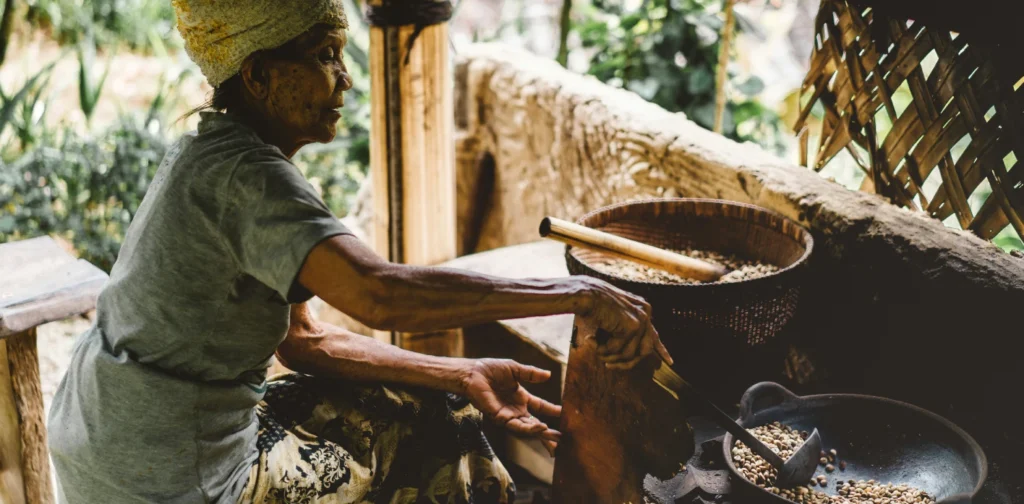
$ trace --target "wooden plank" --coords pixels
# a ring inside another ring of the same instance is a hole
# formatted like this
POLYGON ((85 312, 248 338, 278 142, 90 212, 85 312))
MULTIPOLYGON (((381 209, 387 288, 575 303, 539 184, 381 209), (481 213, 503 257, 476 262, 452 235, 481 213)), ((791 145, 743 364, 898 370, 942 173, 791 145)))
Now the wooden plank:
POLYGON ((27 277, 29 278, 49 268, 73 262, 75 259, 50 237, 43 236, 29 239, 6 243, 0 245, 0 278, 13 279, 27 277))
POLYGON ((553 480, 553 502, 579 502, 619 504, 624 502, 643 503, 643 481, 648 474, 664 480, 674 475, 694 452, 693 430, 687 425, 682 405, 652 381, 653 371, 658 362, 656 355, 630 371, 615 371, 606 369, 596 355, 596 344, 588 337, 590 328, 579 327, 570 355, 563 397, 560 424, 562 439, 558 449, 553 480))
POLYGON ((570 342, 574 316, 570 314, 528 318, 499 321, 510 333, 542 352, 553 360, 563 365, 567 364, 568 360, 570 342))
POLYGON ((89 311, 95 307, 97 299, 108 278, 105 273, 84 260, 80 260, 57 268, 25 283, 5 283, 0 289, 0 298, 5 296, 13 303, 7 304, 0 303, 0 338, 21 332, 42 324, 62 319, 89 311))
MULTIPOLYGON (((456 257, 456 210, 454 154, 454 118, 452 77, 449 65, 447 23, 423 27, 411 47, 408 42, 418 28, 410 25, 393 28, 371 28, 372 141, 371 167, 374 184, 374 224, 375 248, 392 261, 418 265, 432 265, 456 257)), ((445 351, 457 356, 462 347, 460 331, 449 331, 427 335, 396 334, 390 339, 407 348, 422 347, 432 352, 445 351), (416 342, 419 337, 430 341, 416 342)))
POLYGON ((400 333, 399 346, 405 349, 424 354, 439 356, 464 356, 464 348, 461 330, 443 330, 429 333, 400 333))
MULTIPOLYGON (((429 252, 429 239, 422 235, 432 227, 428 217, 422 214, 426 209, 423 199, 425 189, 429 186, 430 168, 438 168, 436 154, 427 144, 427 137, 430 132, 426 112, 425 90, 426 66, 429 56, 425 55, 426 29, 411 47, 402 51, 407 59, 401 63, 399 75, 401 96, 400 118, 402 134, 401 140, 402 174, 402 258, 405 263, 422 265, 429 252), (427 226, 421 226, 427 217, 427 226)), ((399 40, 408 40, 415 29, 412 25, 399 27, 399 40)), ((437 222, 443 229, 443 222, 437 222)), ((403 43, 401 47, 408 47, 403 43)))
MULTIPOLYGON (((401 43, 403 59, 399 66, 401 142, 402 171, 401 175, 402 249, 402 261, 408 264, 424 265, 429 247, 429 238, 424 238, 423 233, 433 225, 428 219, 426 229, 418 229, 427 216, 421 215, 426 209, 423 199, 425 189, 429 186, 430 168, 438 169, 436 153, 427 147, 428 125, 425 110, 426 105, 424 88, 429 56, 424 54, 426 29, 411 47, 401 43)), ((399 30, 399 41, 406 41, 416 29, 412 26, 401 26, 399 30)), ((443 228, 443 222, 437 222, 443 228)))
POLYGON ((0 245, 0 277, 4 280, 0 287, 0 338, 25 331, 41 324, 65 318, 94 308, 96 299, 107 279, 106 273, 87 262, 75 258, 48 236, 0 245))
POLYGON ((7 504, 25 504, 25 492, 21 465, 21 440, 17 409, 8 362, 7 342, 0 339, 0 502, 7 504))
MULTIPOLYGON (((510 278, 557 278, 570 276, 564 258, 565 245, 555 241, 538 239, 526 243, 518 244, 460 257, 444 262, 441 266, 470 270, 485 274, 510 278)), ((539 227, 540 220, 536 220, 539 227)))
MULTIPOLYGON (((70 289, 94 287, 97 282, 101 284, 106 281, 107 275, 103 272, 83 259, 40 269, 30 275, 17 275, 5 278, 5 282, 0 289, 0 310, 5 310, 24 305, 61 296, 70 289)), ((31 269, 38 269, 32 265, 31 269)))
MULTIPOLYGON (((541 240, 524 244, 506 247, 460 257, 441 264, 441 266, 467 270, 490 275, 508 278, 560 278, 569 276, 564 257, 564 245, 551 240, 541 240)), ((499 321, 508 334, 533 347, 553 361, 565 365, 568 361, 570 339, 573 323, 573 314, 516 319, 499 321)), ((470 337, 468 331, 464 337, 470 337)))
POLYGON ((54 498, 51 483, 44 406, 40 381, 38 355, 36 345, 36 330, 32 328, 7 340, 7 361, 9 365, 13 393, 20 421, 21 461, 26 500, 27 504, 53 504, 54 498))

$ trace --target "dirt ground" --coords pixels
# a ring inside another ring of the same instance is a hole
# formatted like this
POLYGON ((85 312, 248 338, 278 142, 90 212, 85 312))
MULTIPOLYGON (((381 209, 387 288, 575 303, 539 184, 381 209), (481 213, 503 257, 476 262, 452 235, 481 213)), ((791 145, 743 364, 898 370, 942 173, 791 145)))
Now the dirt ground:
POLYGON ((75 337, 88 329, 92 323, 91 319, 85 316, 79 316, 43 325, 38 328, 37 345, 39 349, 41 384, 45 408, 48 414, 56 390, 63 376, 69 365, 71 352, 75 337))

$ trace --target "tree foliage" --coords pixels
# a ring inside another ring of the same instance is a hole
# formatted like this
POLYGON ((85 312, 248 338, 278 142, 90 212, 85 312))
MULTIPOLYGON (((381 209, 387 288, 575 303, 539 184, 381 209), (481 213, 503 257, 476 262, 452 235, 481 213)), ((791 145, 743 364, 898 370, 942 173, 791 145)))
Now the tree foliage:
MULTIPOLYGON (((115 123, 85 134, 47 125, 49 65, 16 90, 0 90, 0 199, 0 242, 47 234, 66 236, 85 259, 107 269, 113 264, 125 233, 174 134, 168 129, 169 111, 182 97, 175 95, 176 82, 162 82, 149 110, 124 115, 115 123)), ((588 72, 613 85, 624 87, 671 111, 681 111, 708 129, 713 125, 715 76, 721 22, 713 0, 647 0, 630 10, 619 0, 596 0, 585 21, 575 26, 587 50, 593 51, 588 72)), ((109 64, 94 64, 93 46, 109 54, 121 48, 161 55, 180 48, 173 31, 173 11, 167 0, 28 0, 28 22, 47 30, 59 41, 70 46, 61 57, 79 57, 78 102, 86 118, 91 117, 98 101, 117 98, 103 90, 109 64)), ((338 128, 339 135, 331 144, 306 146, 293 160, 321 192, 327 205, 340 217, 348 211, 369 166, 369 72, 367 27, 355 0, 346 1, 352 23, 345 59, 356 86, 346 94, 346 113, 338 128)), ((779 133, 778 118, 754 99, 763 85, 755 78, 733 80, 736 97, 727 104, 724 134, 738 140, 753 140, 770 147, 779 133)))
MULTIPOLYGON (((713 127, 715 108, 715 78, 720 44, 719 35, 724 22, 718 11, 722 2, 718 0, 645 0, 632 7, 622 0, 593 0, 592 9, 577 27, 584 47, 592 51, 588 72, 606 83, 634 91, 644 98, 670 111, 685 113, 691 120, 709 129, 713 127)), ((737 141, 753 141, 778 152, 781 148, 781 122, 778 115, 758 102, 756 97, 763 89, 763 83, 756 77, 740 78, 730 71, 730 86, 733 95, 727 104, 723 119, 723 134, 737 141)), ((737 24, 738 32, 751 28, 750 23, 740 20, 737 24)))
POLYGON ((77 43, 88 37, 95 38, 100 45, 109 47, 124 45, 135 51, 166 53, 169 41, 174 44, 174 12, 170 0, 27 0, 28 6, 27 21, 33 25, 49 31, 55 39, 62 43, 77 43))
MULTIPOLYGON (((176 118, 170 112, 184 98, 176 93, 181 81, 192 72, 184 72, 174 80, 160 82, 149 109, 123 114, 115 123, 82 133, 46 120, 51 63, 11 91, 0 90, 0 243, 43 235, 56 235, 69 239, 81 257, 108 271, 116 259, 122 240, 174 135, 169 127, 176 118)), ((56 40, 69 46, 61 57, 74 53, 79 62, 78 104, 85 118, 91 118, 100 100, 116 99, 103 91, 110 63, 99 66, 93 52, 96 47, 110 54, 121 49, 161 53, 174 46, 173 10, 167 0, 29 0, 28 22, 49 30, 56 40)), ((365 33, 351 36, 345 59, 356 87, 346 95, 346 115, 338 130, 338 138, 328 145, 307 146, 293 160, 321 192, 334 213, 344 216, 365 176, 369 162, 369 137, 368 62, 365 33)))
POLYGON ((112 266, 127 227, 138 208, 166 149, 166 140, 134 121, 126 120, 92 139, 67 131, 59 141, 39 144, 11 163, 0 162, 0 235, 0 242, 42 235, 58 235, 69 239, 75 246, 81 257, 106 270, 112 266))

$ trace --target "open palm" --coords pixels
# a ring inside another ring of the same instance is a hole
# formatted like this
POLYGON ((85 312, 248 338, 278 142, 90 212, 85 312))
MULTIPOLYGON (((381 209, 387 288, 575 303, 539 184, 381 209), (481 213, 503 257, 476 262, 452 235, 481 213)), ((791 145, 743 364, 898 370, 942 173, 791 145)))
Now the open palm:
POLYGON ((505 359, 482 359, 475 361, 466 381, 465 395, 485 416, 515 433, 539 438, 549 452, 553 455, 561 434, 534 416, 534 414, 555 417, 561 414, 561 407, 530 394, 520 383, 540 383, 550 379, 551 372, 505 359))

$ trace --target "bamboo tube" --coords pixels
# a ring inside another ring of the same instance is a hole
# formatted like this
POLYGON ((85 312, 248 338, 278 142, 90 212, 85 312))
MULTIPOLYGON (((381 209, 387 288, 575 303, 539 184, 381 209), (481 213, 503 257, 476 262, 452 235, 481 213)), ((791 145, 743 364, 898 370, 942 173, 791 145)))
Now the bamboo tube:
POLYGON ((726 268, 625 238, 552 217, 546 217, 541 221, 540 232, 542 237, 553 239, 570 245, 593 250, 613 256, 643 264, 675 274, 682 277, 703 281, 716 281, 729 272, 726 268))

